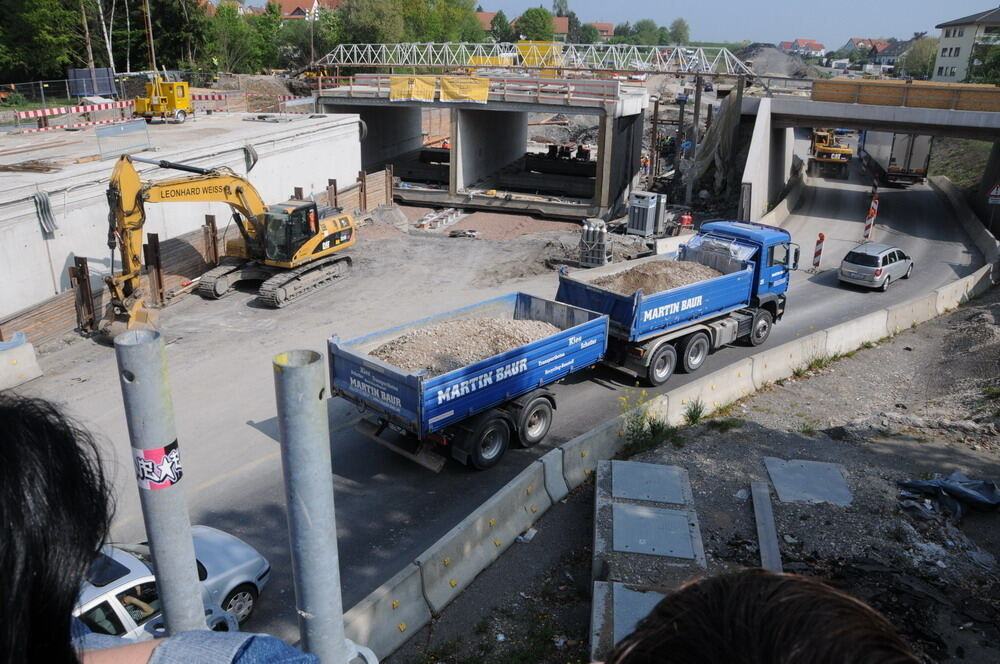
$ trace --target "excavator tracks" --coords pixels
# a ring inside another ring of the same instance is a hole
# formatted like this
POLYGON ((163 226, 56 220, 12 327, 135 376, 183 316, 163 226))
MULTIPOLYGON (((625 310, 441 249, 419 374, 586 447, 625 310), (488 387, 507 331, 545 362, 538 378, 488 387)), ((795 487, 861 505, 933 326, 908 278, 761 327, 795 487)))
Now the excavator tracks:
POLYGON ((280 308, 309 294, 337 278, 347 274, 352 268, 352 259, 348 256, 335 256, 290 270, 279 272, 262 283, 258 292, 258 298, 261 303, 272 308, 280 308))
POLYGON ((241 263, 230 262, 224 261, 202 275, 195 290, 200 295, 209 299, 219 299, 225 295, 232 289, 235 282, 228 277, 241 267, 241 263))

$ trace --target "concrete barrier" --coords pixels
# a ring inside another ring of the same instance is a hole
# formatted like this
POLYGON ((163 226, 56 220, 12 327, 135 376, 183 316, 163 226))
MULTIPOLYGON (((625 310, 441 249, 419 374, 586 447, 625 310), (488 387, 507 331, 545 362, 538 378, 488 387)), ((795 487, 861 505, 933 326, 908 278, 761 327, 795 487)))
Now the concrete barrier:
POLYGON ((27 342, 0 350, 0 391, 13 388, 43 375, 36 358, 33 345, 27 342))
POLYGON ((596 468, 599 460, 611 458, 620 451, 626 442, 623 434, 624 416, 619 416, 571 440, 561 446, 563 451, 564 477, 567 485, 571 490, 584 483, 596 468))
POLYGON ((416 559, 416 563, 420 569, 424 595, 432 611, 438 613, 467 587, 479 573, 500 556, 513 542, 515 538, 529 528, 552 504, 545 487, 544 468, 541 462, 535 461, 416 559))
POLYGON ((937 306, 937 295, 935 291, 930 293, 887 308, 887 318, 886 325, 888 333, 894 335, 917 324, 925 322, 934 318, 938 315, 937 306))
POLYGON ((994 286, 994 274, 998 271, 996 265, 992 264, 987 264, 976 270, 973 274, 965 278, 969 282, 968 297, 977 297, 994 286))
POLYGON ((887 310, 880 310, 840 324, 827 329, 826 355, 830 356, 842 354, 855 350, 866 342, 873 342, 888 336, 889 332, 887 328, 887 310))
POLYGON ((968 301, 968 295, 971 284, 968 278, 962 278, 945 285, 935 290, 936 298, 936 309, 939 314, 944 314, 956 308, 960 305, 968 301))
POLYGON ((811 360, 826 355, 827 331, 820 331, 804 337, 758 353, 751 358, 753 362, 752 378, 755 389, 760 389, 773 382, 792 376, 796 369, 808 364, 811 360))
POLYGON ((568 495, 569 489, 564 477, 564 463, 563 458, 564 454, 562 448, 555 448, 541 457, 539 461, 543 464, 545 487, 552 503, 560 501, 568 495))
POLYGON ((366 646, 375 652, 379 659, 383 659, 392 653, 422 627, 431 621, 431 610, 424 597, 420 568, 411 562, 402 570, 345 613, 345 633, 352 641, 366 646))
POLYGON ((932 176, 928 181, 932 188, 947 201, 959 222, 981 252, 988 263, 1000 263, 1000 243, 983 224, 968 205, 961 191, 945 176, 932 176))
POLYGON ((753 358, 745 358, 694 381, 670 391, 666 408, 660 410, 660 417, 673 427, 685 423, 685 413, 692 402, 699 400, 704 406, 706 415, 721 407, 747 396, 756 390, 753 381, 753 358), (661 414, 665 411, 665 417, 661 414))
POLYGON ((803 174, 796 177, 794 182, 783 199, 770 211, 761 218, 759 223, 770 225, 778 227, 782 227, 785 221, 792 213, 797 206, 805 186, 807 177, 803 174))

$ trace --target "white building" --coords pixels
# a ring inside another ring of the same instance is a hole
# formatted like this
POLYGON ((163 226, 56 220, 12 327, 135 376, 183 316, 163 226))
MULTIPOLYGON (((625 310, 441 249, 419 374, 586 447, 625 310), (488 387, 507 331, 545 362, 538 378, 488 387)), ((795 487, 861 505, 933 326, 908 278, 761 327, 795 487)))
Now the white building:
POLYGON ((972 58, 976 44, 996 42, 1000 44, 1000 7, 968 16, 934 26, 941 31, 939 38, 938 51, 932 76, 933 80, 952 82, 960 82, 966 79, 970 66, 975 64, 972 58))

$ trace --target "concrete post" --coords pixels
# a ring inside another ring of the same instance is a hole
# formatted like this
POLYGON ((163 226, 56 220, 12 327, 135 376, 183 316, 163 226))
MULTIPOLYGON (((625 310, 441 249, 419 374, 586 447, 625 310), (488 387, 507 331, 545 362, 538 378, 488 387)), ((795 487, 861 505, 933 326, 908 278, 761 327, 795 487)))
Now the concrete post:
POLYGON ((695 97, 692 122, 692 149, 690 155, 688 174, 686 178, 685 204, 690 205, 693 197, 694 175, 694 166, 697 156, 700 129, 699 125, 700 119, 700 111, 702 87, 702 76, 695 76, 695 97))
POLYGON ((156 567, 157 584, 168 634, 207 628, 188 514, 183 489, 179 484, 183 476, 173 415, 162 334, 154 330, 130 330, 116 336, 114 344, 144 523, 156 567))
POLYGON ((283 471, 286 492, 295 594, 303 647, 307 651, 318 656, 322 664, 346 664, 360 654, 369 662, 376 661, 370 651, 365 652, 346 639, 344 629, 331 459, 330 436, 326 399, 327 393, 323 357, 314 351, 294 350, 273 357, 273 364, 283 471))
POLYGON ((610 207, 610 190, 614 118, 602 113, 600 117, 597 141, 598 145, 597 163, 595 177, 594 203, 605 210, 610 207))

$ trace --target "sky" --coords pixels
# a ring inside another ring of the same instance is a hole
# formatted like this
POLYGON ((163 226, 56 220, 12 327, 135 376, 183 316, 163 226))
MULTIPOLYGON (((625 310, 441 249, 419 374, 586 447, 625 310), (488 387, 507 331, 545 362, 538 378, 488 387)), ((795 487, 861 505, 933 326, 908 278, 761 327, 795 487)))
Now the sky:
MULTIPOLYGON (((611 3, 606 0, 569 0, 570 8, 585 22, 603 22, 618 23, 650 18, 662 25, 667 25, 676 18, 683 17, 691 27, 692 41, 739 42, 743 40, 772 43, 800 38, 815 39, 830 49, 841 48, 850 37, 910 39, 914 32, 925 31, 932 37, 939 36, 934 25, 994 8, 990 0, 952 0, 946 3, 927 0, 839 0, 828 2, 813 0, 752 0, 712 2, 701 0, 679 3, 660 0, 630 0, 611 3)), ((487 11, 503 10, 511 19, 530 7, 539 6, 539 0, 476 0, 487 11)), ((262 5, 265 0, 247 0, 247 4, 262 5)), ((551 0, 541 5, 551 10, 551 0)))

